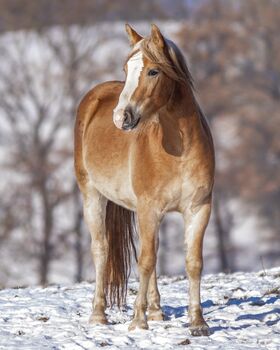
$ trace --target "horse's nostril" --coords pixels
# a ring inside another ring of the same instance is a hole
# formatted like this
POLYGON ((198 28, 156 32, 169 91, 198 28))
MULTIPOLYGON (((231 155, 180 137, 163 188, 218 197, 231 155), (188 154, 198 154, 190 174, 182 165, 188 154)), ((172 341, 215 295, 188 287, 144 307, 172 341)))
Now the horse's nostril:
POLYGON ((135 112, 132 108, 132 107, 129 106, 124 110, 123 115, 124 116, 122 128, 124 130, 131 130, 137 126, 140 119, 140 118, 135 112))
POLYGON ((126 109, 124 112, 124 124, 130 124, 132 121, 132 116, 131 112, 126 109))

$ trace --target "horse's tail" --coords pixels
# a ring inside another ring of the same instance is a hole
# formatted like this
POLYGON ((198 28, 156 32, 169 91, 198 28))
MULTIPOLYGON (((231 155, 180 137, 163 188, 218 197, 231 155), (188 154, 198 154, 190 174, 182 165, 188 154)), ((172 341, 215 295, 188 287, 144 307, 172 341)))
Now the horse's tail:
POLYGON ((137 260, 136 250, 134 240, 134 236, 136 232, 135 217, 135 213, 120 206, 108 200, 106 211, 106 233, 108 245, 109 246, 105 281, 107 300, 110 305, 116 304, 119 306, 125 303, 127 291, 127 284, 131 269, 131 252, 133 252, 136 259, 137 260))

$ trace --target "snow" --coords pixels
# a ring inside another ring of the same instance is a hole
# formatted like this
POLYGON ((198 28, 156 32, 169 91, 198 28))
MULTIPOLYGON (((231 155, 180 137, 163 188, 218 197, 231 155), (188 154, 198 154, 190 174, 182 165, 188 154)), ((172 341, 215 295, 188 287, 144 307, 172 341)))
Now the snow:
POLYGON ((159 278, 159 288, 161 293, 163 309, 165 314, 165 321, 157 322, 149 322, 149 331, 139 330, 128 332, 128 326, 133 314, 132 307, 138 285, 136 280, 130 280, 127 306, 121 310, 114 308, 108 310, 109 325, 89 325, 88 320, 91 310, 91 301, 95 285, 87 282, 70 286, 62 286, 56 285, 45 288, 37 287, 17 289, 8 289, 0 291, 0 349, 27 349, 92 349, 103 347, 113 349, 217 349, 280 349, 280 268, 276 268, 256 273, 237 273, 229 275, 221 274, 204 276, 202 282, 202 299, 205 318, 209 325, 212 333, 210 337, 191 337, 188 331, 187 305, 188 301, 187 288, 188 283, 185 277, 159 278))

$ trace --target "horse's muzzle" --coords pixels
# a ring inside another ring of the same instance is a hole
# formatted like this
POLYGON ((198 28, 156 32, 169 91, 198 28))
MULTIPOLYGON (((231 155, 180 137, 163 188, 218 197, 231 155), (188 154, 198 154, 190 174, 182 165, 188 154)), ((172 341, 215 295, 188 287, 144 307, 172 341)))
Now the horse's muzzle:
POLYGON ((125 108, 124 113, 124 118, 123 122, 122 127, 123 130, 128 131, 134 129, 138 124, 140 120, 140 116, 136 113, 135 112, 132 107, 129 106, 125 108))

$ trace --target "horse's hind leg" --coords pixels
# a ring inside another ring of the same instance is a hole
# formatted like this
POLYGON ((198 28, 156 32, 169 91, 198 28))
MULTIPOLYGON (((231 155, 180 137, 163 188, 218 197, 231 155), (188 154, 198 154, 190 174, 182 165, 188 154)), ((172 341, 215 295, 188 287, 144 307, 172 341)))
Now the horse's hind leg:
POLYGON ((147 318, 146 320, 147 298, 147 294, 149 282, 156 265, 156 242, 155 238, 157 234, 158 229, 160 220, 150 207, 144 206, 142 208, 138 208, 137 212, 140 232, 139 231, 140 245, 140 252, 138 262, 139 275, 140 279, 139 288, 138 294, 134 306, 134 316, 129 328, 130 331, 136 328, 148 329, 147 318))
MULTIPOLYGON (((150 278, 148 290, 148 320, 151 321, 159 321, 163 320, 163 314, 160 305, 160 295, 158 290, 157 281, 156 271, 156 267, 155 267, 150 278)), ((157 234, 156 241, 156 253, 158 250, 159 240, 157 234)))
POLYGON ((91 188, 84 196, 84 211, 85 219, 89 228, 92 240, 91 247, 96 273, 96 281, 95 292, 93 302, 93 310, 90 319, 90 323, 100 323, 104 324, 107 323, 105 314, 106 302, 104 287, 105 270, 107 261, 108 247, 105 235, 105 221, 107 200, 95 189, 91 188))
POLYGON ((203 238, 205 230, 209 220, 211 209, 211 204, 207 203, 195 208, 194 210, 190 209, 185 213, 186 237, 187 252, 186 265, 189 281, 189 307, 190 331, 192 335, 196 336, 209 335, 209 328, 204 319, 202 313, 200 297, 200 289, 201 273, 203 265, 202 254, 203 238))

